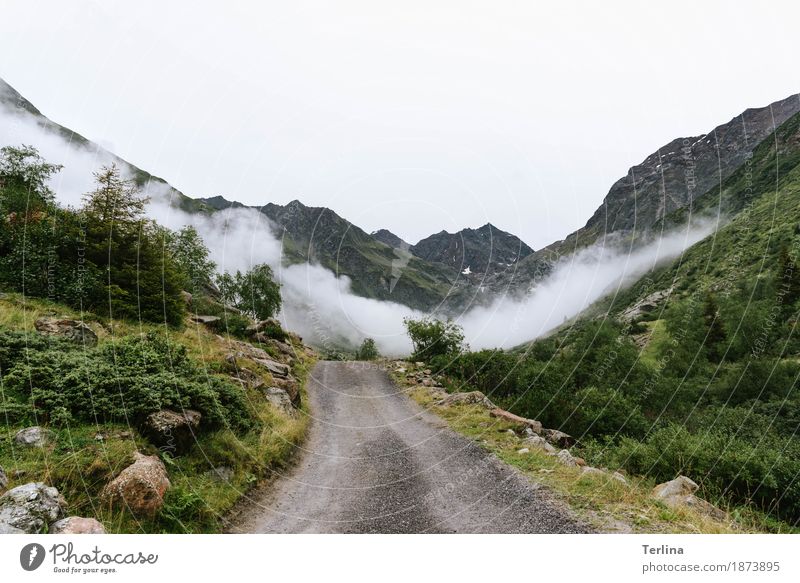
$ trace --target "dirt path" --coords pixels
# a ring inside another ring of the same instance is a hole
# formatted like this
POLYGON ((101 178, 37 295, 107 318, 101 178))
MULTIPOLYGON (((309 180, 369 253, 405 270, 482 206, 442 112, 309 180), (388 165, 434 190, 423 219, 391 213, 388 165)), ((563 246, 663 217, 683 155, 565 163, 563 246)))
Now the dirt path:
POLYGON ((245 505, 233 532, 288 533, 310 532, 319 533, 570 533, 587 531, 563 505, 554 500, 547 490, 534 484, 468 440, 452 432, 438 417, 423 411, 400 391, 386 373, 365 363, 319 362, 312 372, 308 390, 314 420, 303 452, 296 466, 272 485, 262 499, 253 499, 245 505))

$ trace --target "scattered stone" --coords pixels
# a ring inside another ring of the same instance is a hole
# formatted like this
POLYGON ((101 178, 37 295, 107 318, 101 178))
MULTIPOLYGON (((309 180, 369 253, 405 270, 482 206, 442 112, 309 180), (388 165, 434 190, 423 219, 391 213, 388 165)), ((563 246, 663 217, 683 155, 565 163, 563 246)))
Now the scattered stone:
POLYGON ((725 519, 726 515, 721 509, 717 508, 708 502, 696 496, 695 492, 700 488, 694 481, 684 475, 680 475, 673 480, 657 485, 653 490, 653 496, 672 508, 684 507, 688 507, 719 520, 725 519))
POLYGON ((543 450, 547 453, 554 453, 557 451, 555 447, 548 442, 542 437, 537 435, 532 436, 528 437, 523 441, 531 447, 534 447, 543 450))
POLYGON ((286 391, 277 387, 268 387, 265 392, 266 399, 274 406, 281 411, 290 416, 295 416, 295 410, 292 405, 291 399, 286 391))
POLYGON ((213 468, 205 473, 206 476, 213 479, 224 482, 230 482, 234 475, 233 469, 227 466, 220 466, 213 468))
POLYGON ((563 449, 556 454, 557 461, 563 465, 570 467, 578 467, 579 465, 577 461, 567 449, 563 449))
POLYGON ((90 347, 96 345, 98 340, 97 336, 93 330, 83 322, 78 320, 51 318, 44 317, 36 320, 34 324, 36 330, 42 334, 62 337, 75 343, 84 345, 90 347))
POLYGON ((429 369, 425 369, 424 371, 423 369, 423 374, 428 375, 428 376, 432 374, 432 371, 429 369))
POLYGON ((14 440, 17 445, 24 447, 37 447, 42 448, 49 444, 55 437, 55 434, 50 430, 37 426, 33 426, 21 430, 16 433, 14 437, 14 440))
POLYGON ((624 475, 617 471, 616 471, 611 474, 612 479, 616 480, 623 484, 627 485, 629 483, 628 482, 624 475))
POLYGON ((421 381, 422 386, 431 387, 433 383, 431 379, 429 378, 423 378, 421 381))
POLYGON ((103 525, 95 519, 72 516, 57 521, 50 525, 49 530, 49 534, 107 534, 103 525))
POLYGON ((417 361, 416 363, 415 361, 415 366, 419 367, 423 367, 425 363, 417 361))
POLYGON ((195 315, 191 317, 192 321, 202 324, 207 325, 215 323, 221 320, 218 316, 204 315, 195 315))
POLYGON ((273 385, 286 391, 289 396, 294 407, 299 408, 301 403, 300 384, 295 378, 290 375, 286 379, 276 378, 273 379, 273 385))
POLYGON ((199 412, 191 410, 185 410, 181 412, 177 412, 166 409, 148 415, 142 427, 142 434, 162 451, 175 455, 181 455, 187 453, 194 444, 202 416, 199 412))
POLYGON ((632 322, 644 315, 652 312, 657 309, 659 304, 665 299, 669 297, 672 292, 672 288, 669 289, 657 291, 650 294, 622 312, 619 317, 621 321, 627 323, 632 322))
POLYGON ((235 381, 250 389, 260 389, 264 387, 265 383, 264 379, 259 374, 244 368, 239 368, 237 367, 231 378, 235 381))
POLYGON ((101 499, 107 504, 128 510, 136 516, 142 516, 153 517, 163 505, 163 498, 170 485, 165 466, 157 456, 146 456, 136 451, 134 463, 123 470, 119 475, 106 485, 101 493, 101 499))
POLYGON ((66 508, 66 502, 57 489, 40 482, 31 482, 12 489, 0 496, 0 534, 34 534, 41 533, 46 526, 62 517, 66 508))
POLYGON ((254 358, 253 361, 267 369, 272 375, 285 378, 289 376, 290 370, 289 366, 282 364, 270 359, 258 359, 254 358))
POLYGON ((517 451, 518 454, 526 454, 530 452, 529 448, 522 448, 517 451))
POLYGON ((542 432, 542 424, 538 421, 527 419, 506 411, 499 408, 495 408, 488 413, 492 417, 497 418, 512 424, 519 426, 522 431, 529 429, 534 433, 538 434, 542 432))
POLYGON ((494 404, 480 391, 470 391, 472 392, 460 393, 454 393, 449 395, 436 404, 440 406, 450 406, 458 404, 480 404, 487 408, 491 409, 495 408, 494 404))
POLYGON ((566 449, 575 445, 576 441, 572 436, 560 431, 552 429, 542 429, 541 435, 549 442, 555 446, 566 449))

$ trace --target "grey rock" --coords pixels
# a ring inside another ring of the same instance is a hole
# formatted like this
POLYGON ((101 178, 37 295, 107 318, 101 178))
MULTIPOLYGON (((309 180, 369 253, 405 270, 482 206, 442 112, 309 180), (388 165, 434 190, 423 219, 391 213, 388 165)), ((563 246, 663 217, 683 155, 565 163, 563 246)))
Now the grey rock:
POLYGON ((65 518, 59 520, 50 525, 49 530, 49 534, 107 534, 103 524, 93 518, 88 518, 73 516, 65 518))
POLYGON ((532 436, 525 438, 524 442, 530 447, 532 447, 543 450, 547 453, 554 453, 557 451, 555 447, 548 442, 543 437, 536 435, 532 435, 532 436))
POLYGON ((275 407, 289 416, 295 416, 295 409, 293 408, 291 399, 286 391, 277 387, 270 387, 265 390, 265 395, 268 401, 275 407))
POLYGON ((36 320, 34 326, 37 331, 42 334, 61 337, 76 343, 91 347, 97 344, 98 338, 94 331, 82 321, 70 319, 64 319, 43 317, 36 320))
POLYGON ((206 325, 212 324, 221 321, 219 317, 208 315, 196 315, 191 317, 192 321, 206 325))
POLYGON ((557 461, 563 465, 570 467, 578 467, 579 464, 575 457, 573 457, 569 450, 564 449, 558 452, 555 457, 556 457, 557 461))
POLYGON ((213 468, 205 473, 205 477, 206 476, 215 480, 225 482, 230 482, 234 475, 233 469, 227 466, 220 466, 213 468))
POLYGON ((165 409, 148 415, 141 428, 143 435, 147 438, 162 451, 175 455, 181 455, 187 453, 195 443, 197 434, 202 416, 198 411, 186 410, 180 412, 165 409))
POLYGON ((560 431, 552 429, 542 429, 541 434, 545 439, 553 445, 560 448, 569 448, 575 445, 576 441, 572 436, 560 431))
POLYGON ((5 471, 1 465, 0 468, 0 492, 1 494, 5 490, 8 485, 9 481, 8 477, 5 471))
POLYGON ((660 500, 668 506, 673 508, 684 507, 689 508, 718 520, 724 520, 726 516, 725 512, 694 494, 700 488, 694 481, 684 475, 680 475, 673 480, 657 485, 653 490, 653 497, 660 500))
POLYGON ((24 447, 44 447, 54 440, 55 434, 50 430, 37 426, 33 426, 21 430, 16 433, 14 437, 14 440, 17 445, 24 447))
POLYGON ((277 362, 270 359, 261 359, 253 358, 254 362, 264 367, 274 376, 285 378, 289 376, 290 370, 289 366, 277 362))
POLYGON ((66 503, 56 488, 50 487, 40 482, 31 482, 12 489, 0 496, 0 532, 34 534, 42 532, 46 526, 62 517, 66 507, 66 503))
POLYGON ((437 403, 438 406, 442 406, 444 407, 461 404, 479 404, 489 409, 495 408, 494 404, 480 391, 470 391, 472 392, 458 393, 454 393, 449 395, 437 403))

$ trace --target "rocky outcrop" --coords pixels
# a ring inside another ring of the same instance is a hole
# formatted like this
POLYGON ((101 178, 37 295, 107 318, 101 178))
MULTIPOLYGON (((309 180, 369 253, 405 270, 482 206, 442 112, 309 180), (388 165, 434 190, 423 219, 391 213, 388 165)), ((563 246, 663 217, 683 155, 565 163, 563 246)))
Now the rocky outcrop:
POLYGON ((572 436, 558 430, 552 429, 542 429, 541 434, 548 442, 559 448, 569 448, 574 446, 577 442, 572 436))
POLYGON ((16 433, 14 437, 15 444, 22 447, 35 447, 42 448, 49 444, 54 440, 55 436, 54 432, 39 426, 33 426, 21 430, 16 433))
POLYGON ((301 402, 300 385, 299 381, 290 375, 285 378, 286 379, 274 378, 273 382, 274 386, 286 391, 294 407, 299 408, 301 402))
POLYGON ((555 456, 557 461, 561 464, 570 467, 577 467, 580 465, 577 459, 573 456, 569 450, 564 449, 555 454, 555 456))
POLYGON ((454 405, 460 405, 465 404, 469 405, 474 404, 479 404, 488 409, 495 409, 495 405, 480 391, 470 391, 472 392, 458 393, 454 393, 449 395, 437 403, 438 406, 447 407, 454 405))
POLYGON ((265 394, 266 398, 272 405, 285 414, 294 417, 296 412, 292 404, 292 402, 287 392, 281 388, 275 387, 270 387, 266 389, 265 394))
POLYGON ((680 475, 671 481, 657 485, 653 490, 653 497, 661 501, 668 506, 673 508, 686 507, 707 515, 718 520, 722 520, 726 518, 726 514, 721 510, 708 502, 696 496, 695 494, 699 487, 694 481, 684 475, 680 475))
POLYGON ((667 289, 654 292, 641 299, 620 314, 619 319, 623 322, 629 323, 639 319, 643 316, 657 310, 660 304, 671 295, 673 289, 667 289))
POLYGON ((255 336, 269 329, 282 329, 280 322, 275 318, 267 318, 269 319, 262 320, 254 324, 247 326, 245 332, 250 336, 255 336))
POLYGON ((148 415, 141 427, 142 434, 162 451, 175 455, 181 455, 187 453, 195 443, 202 416, 199 412, 191 410, 185 410, 181 412, 177 412, 166 409, 148 415))
POLYGON ((521 430, 524 431, 528 429, 535 434, 540 434, 543 430, 541 422, 521 417, 499 408, 495 408, 490 411, 489 415, 492 417, 497 418, 516 426, 521 430))
POLYGON ((163 505, 163 498, 170 485, 165 466, 157 456, 146 456, 136 451, 134 463, 127 467, 101 491, 101 499, 107 504, 130 512, 138 517, 154 517, 163 505))
POLYGON ((66 503, 56 488, 50 487, 40 482, 31 482, 12 489, 0 496, 0 534, 35 534, 43 532, 46 526, 62 517, 66 508, 66 503))
POLYGON ((95 519, 72 516, 57 521, 50 525, 49 530, 49 534, 60 534, 64 535, 81 534, 107 534, 103 525, 95 519))
POLYGON ((75 343, 90 347, 96 345, 98 340, 97 336, 91 328, 83 322, 78 320, 68 319, 46 318, 38 318, 34 324, 35 329, 42 334, 64 338, 75 343))

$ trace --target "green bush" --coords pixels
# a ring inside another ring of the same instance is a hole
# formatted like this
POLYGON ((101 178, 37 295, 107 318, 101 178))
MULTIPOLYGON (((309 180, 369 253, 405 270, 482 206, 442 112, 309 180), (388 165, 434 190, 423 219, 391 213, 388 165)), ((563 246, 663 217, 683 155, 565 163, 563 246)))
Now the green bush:
POLYGON ((370 338, 365 338, 356 354, 356 360, 375 360, 380 356, 374 340, 370 338))
POLYGON ((184 346, 170 342, 163 335, 150 334, 145 336, 133 336, 86 351, 60 351, 46 350, 30 353, 26 359, 17 363, 6 376, 5 385, 10 395, 27 400, 38 414, 54 422, 67 422, 71 418, 94 422, 124 421, 137 424, 148 414, 164 408, 199 410, 203 415, 203 422, 214 427, 230 427, 240 432, 254 426, 241 388, 220 378, 208 375, 188 357, 184 346))
POLYGON ((410 318, 405 318, 404 323, 408 334, 413 344, 412 360, 429 361, 438 356, 455 356, 466 349, 464 342, 464 334, 462 328, 452 321, 443 321, 431 318, 424 318, 417 320, 410 318))

